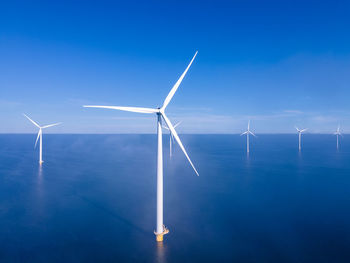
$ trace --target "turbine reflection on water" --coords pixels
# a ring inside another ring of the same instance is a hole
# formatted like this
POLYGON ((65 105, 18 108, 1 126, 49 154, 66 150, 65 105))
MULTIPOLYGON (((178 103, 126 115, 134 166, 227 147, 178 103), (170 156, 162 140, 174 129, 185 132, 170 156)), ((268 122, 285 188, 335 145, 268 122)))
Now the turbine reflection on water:
POLYGON ((163 242, 157 242, 156 247, 157 245, 156 250, 156 262, 159 263, 164 263, 166 262, 165 255, 165 247, 163 242))

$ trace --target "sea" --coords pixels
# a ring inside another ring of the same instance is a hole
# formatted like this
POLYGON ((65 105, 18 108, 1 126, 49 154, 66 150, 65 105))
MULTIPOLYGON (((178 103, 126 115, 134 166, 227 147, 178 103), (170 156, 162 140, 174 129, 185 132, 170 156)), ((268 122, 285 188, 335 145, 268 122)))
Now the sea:
POLYGON ((218 262, 332 262, 350 262, 350 134, 340 138, 340 148, 336 149, 336 136, 323 134, 302 134, 302 150, 298 152, 298 134, 261 134, 250 139, 250 152, 247 156, 245 137, 237 135, 179 135, 200 175, 195 174, 178 145, 174 144, 172 158, 169 152, 169 134, 163 135, 164 177, 164 223, 170 232, 164 236, 164 242, 156 242, 154 232, 156 225, 156 165, 157 139, 155 134, 110 135, 66 134, 43 134, 43 165, 38 164, 38 148, 34 149, 36 134, 1 134, 0 139, 0 262, 218 262))

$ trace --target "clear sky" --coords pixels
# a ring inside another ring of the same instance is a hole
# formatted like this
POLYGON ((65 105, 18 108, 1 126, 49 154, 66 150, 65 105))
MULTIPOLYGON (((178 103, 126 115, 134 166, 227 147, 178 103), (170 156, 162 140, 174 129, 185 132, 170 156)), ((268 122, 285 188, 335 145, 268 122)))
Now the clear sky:
POLYGON ((238 1, 77 1, 1 1, 0 9, 0 133, 21 133, 36 132, 36 128, 21 115, 25 113, 41 124, 46 124, 61 121, 63 125, 46 130, 53 133, 152 133, 156 131, 156 116, 100 109, 82 109, 83 104, 155 107, 160 105, 197 50, 199 54, 167 109, 168 116, 173 122, 184 121, 178 128, 179 133, 237 133, 245 130, 247 121, 251 119, 251 129, 257 133, 295 133, 294 126, 307 127, 313 132, 334 132, 339 122, 344 132, 350 132, 350 1, 256 1, 242 0, 238 1))

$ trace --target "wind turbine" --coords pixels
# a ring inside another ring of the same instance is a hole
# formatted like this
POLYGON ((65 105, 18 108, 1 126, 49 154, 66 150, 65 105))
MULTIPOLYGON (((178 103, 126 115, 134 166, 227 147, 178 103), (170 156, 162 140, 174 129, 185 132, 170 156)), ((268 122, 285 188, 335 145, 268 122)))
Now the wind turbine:
POLYGON ((338 150, 339 148, 339 135, 343 136, 342 135, 340 132, 340 126, 338 125, 337 131, 333 134, 336 135, 336 144, 338 150))
POLYGON ((43 126, 39 126, 39 124, 38 124, 30 118, 25 114, 22 114, 37 127, 39 128, 39 131, 36 140, 34 148, 36 147, 39 138, 40 136, 40 142, 39 159, 39 164, 41 165, 43 163, 42 156, 42 129, 48 128, 54 126, 61 124, 62 123, 57 123, 43 126))
POLYGON ((245 134, 247 135, 247 152, 248 154, 250 149, 249 146, 249 134, 253 135, 255 137, 257 136, 252 132, 250 130, 250 121, 249 119, 248 124, 247 131, 243 132, 241 135, 241 136, 245 134))
POLYGON ((301 130, 296 127, 295 127, 299 135, 299 151, 301 151, 301 137, 302 133, 306 131, 308 128, 302 129, 301 130))
POLYGON ((116 106, 106 106, 86 105, 82 107, 98 108, 102 108, 118 110, 141 113, 150 114, 157 114, 157 138, 158 142, 157 161, 157 220, 156 229, 154 232, 157 241, 163 241, 163 235, 167 234, 169 231, 163 224, 163 162, 162 139, 162 118, 166 124, 172 135, 177 142, 196 174, 199 175, 187 153, 174 127, 168 118, 165 114, 165 110, 178 88, 191 65, 195 58, 198 52, 196 52, 189 64, 185 70, 172 88, 167 96, 164 101, 162 106, 157 108, 124 107, 116 106))
MULTIPOLYGON (((169 127, 167 127, 163 125, 163 129, 164 128, 167 130, 169 130, 169 149, 170 159, 172 156, 172 142, 174 142, 174 138, 172 134, 168 128, 169 127)), ((181 124, 182 121, 178 122, 178 123, 174 125, 174 129, 175 128, 180 124, 181 124)))

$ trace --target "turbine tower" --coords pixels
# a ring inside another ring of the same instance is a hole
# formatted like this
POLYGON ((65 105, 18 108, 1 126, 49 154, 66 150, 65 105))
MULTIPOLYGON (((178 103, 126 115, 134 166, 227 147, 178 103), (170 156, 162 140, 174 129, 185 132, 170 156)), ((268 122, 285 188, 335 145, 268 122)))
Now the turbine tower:
POLYGON ((339 135, 342 136, 342 134, 340 132, 340 126, 338 125, 337 131, 333 134, 336 135, 336 145, 338 151, 339 148, 339 135))
POLYGON ((241 136, 245 134, 247 135, 247 152, 248 154, 250 150, 249 143, 249 136, 250 134, 254 136, 255 137, 257 136, 252 132, 250 130, 250 121, 249 119, 248 124, 247 131, 243 132, 241 135, 241 136))
POLYGON ((57 123, 44 126, 40 126, 34 121, 25 114, 22 114, 37 127, 39 128, 39 131, 36 140, 34 148, 36 148, 37 143, 40 136, 39 159, 39 164, 41 165, 43 163, 42 156, 42 129, 48 128, 54 126, 61 124, 62 123, 57 123))
POLYGON ((164 101, 162 106, 157 108, 124 107, 116 106, 107 106, 85 105, 82 107, 97 108, 102 108, 118 110, 141 113, 150 114, 157 114, 157 136, 158 140, 157 163, 157 220, 156 229, 154 232, 157 241, 163 241, 163 235, 167 234, 169 231, 163 224, 163 162, 162 139, 162 119, 164 120, 168 128, 189 162, 196 174, 199 175, 187 153, 174 127, 166 115, 165 110, 178 88, 191 65, 195 58, 198 52, 196 52, 189 64, 185 70, 172 88, 167 96, 164 101))
MULTIPOLYGON (((174 142, 174 138, 172 134, 168 128, 169 127, 167 127, 163 125, 163 129, 164 128, 167 130, 169 130, 169 153, 171 159, 172 156, 172 143, 174 142)), ((180 125, 182 121, 178 122, 178 123, 174 125, 174 129, 175 128, 180 125)))
POLYGON ((301 151, 301 137, 302 133, 306 131, 308 128, 304 129, 301 129, 301 130, 296 127, 295 127, 299 135, 299 151, 301 151))

